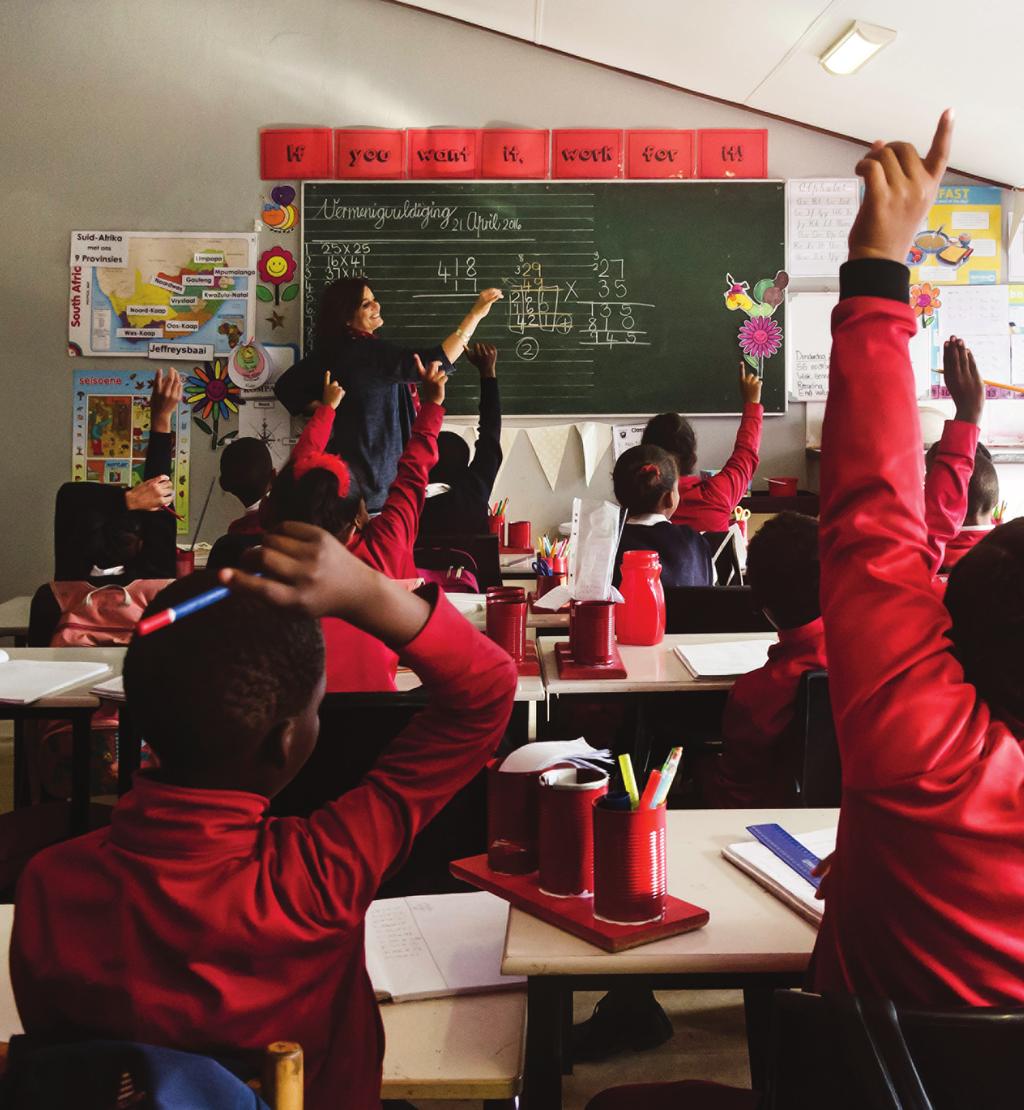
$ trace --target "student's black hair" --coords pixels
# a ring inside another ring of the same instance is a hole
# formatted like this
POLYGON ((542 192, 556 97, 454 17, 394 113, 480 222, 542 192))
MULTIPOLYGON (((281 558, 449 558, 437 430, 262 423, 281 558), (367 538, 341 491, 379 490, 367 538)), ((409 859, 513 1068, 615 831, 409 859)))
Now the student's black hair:
MULTIPOLYGON (((318 622, 310 617, 270 605, 249 595, 231 594, 224 600, 144 637, 133 637, 124 660, 124 681, 128 707, 143 739, 152 747, 164 767, 197 768, 228 763, 235 755, 245 759, 280 720, 301 714, 309 705, 324 670, 324 646, 318 622)), ((170 583, 145 610, 148 615, 164 610, 218 584, 215 572, 202 571, 170 583)))
POLYGON ((222 489, 238 498, 246 507, 260 501, 267 492, 273 478, 274 469, 270 451, 264 442, 254 437, 244 437, 232 441, 222 452, 220 462, 220 484, 222 489))
POLYGON ((470 449, 465 440, 455 433, 442 431, 437 438, 438 460, 430 471, 429 480, 433 483, 452 483, 467 470, 470 460, 470 449))
POLYGON ((997 474, 989 451, 979 443, 975 456, 974 467, 968 488, 968 499, 967 516, 973 518, 989 514, 994 510, 999 500, 999 483, 997 474))
POLYGON ((945 594, 945 603, 953 621, 949 634, 956 655, 964 670, 966 680, 974 686, 993 714, 1010 725, 1021 738, 1024 725, 1024 683, 1021 676, 1021 645, 1024 641, 1024 518, 1019 518, 996 528, 957 562, 950 575, 945 594))
POLYGON ((316 325, 315 346, 320 347, 330 343, 343 336, 354 315, 361 305, 367 284, 363 278, 340 278, 328 284, 322 291, 316 325))
POLYGON ((654 512, 665 494, 673 490, 678 480, 678 470, 673 456, 662 448, 651 445, 639 445, 624 452, 616 462, 613 472, 613 488, 618 503, 631 514, 654 512))
POLYGON ((747 579, 757 605, 770 613, 772 619, 780 629, 796 628, 814 621, 821 615, 820 598, 819 526, 816 518, 787 510, 768 519, 750 540, 747 555, 747 579))
POLYGON ((355 520, 359 507, 359 494, 350 491, 346 496, 339 493, 339 478, 333 471, 314 466, 296 479, 293 462, 289 462, 279 473, 272 486, 268 500, 269 517, 275 522, 294 521, 315 525, 338 537, 355 520))
POLYGON ((680 475, 688 475, 694 472, 697 460, 696 434, 693 427, 686 418, 677 413, 668 412, 654 416, 648 423, 642 436, 641 443, 645 445, 655 445, 672 454, 675 459, 680 475))

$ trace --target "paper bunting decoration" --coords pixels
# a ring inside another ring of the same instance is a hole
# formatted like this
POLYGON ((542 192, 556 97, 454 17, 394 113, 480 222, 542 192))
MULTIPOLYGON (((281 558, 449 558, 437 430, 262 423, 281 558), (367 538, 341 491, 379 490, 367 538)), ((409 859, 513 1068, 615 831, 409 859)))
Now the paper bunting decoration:
POLYGON ((502 451, 502 460, 495 478, 495 487, 500 480, 514 448, 516 442, 522 429, 518 427, 511 427, 503 426, 500 435, 500 444, 502 451))
POLYGON ((727 289, 723 295, 727 309, 731 311, 741 311, 749 317, 739 328, 738 341, 745 361, 763 378, 764 360, 773 356, 780 348, 783 337, 782 330, 775 321, 770 319, 779 305, 783 303, 786 288, 789 282, 788 274, 780 269, 773 278, 765 278, 758 281, 751 293, 747 281, 736 281, 730 273, 726 275, 727 289))
POLYGON ((297 266, 294 254, 278 245, 261 253, 258 261, 257 270, 260 280, 273 287, 273 291, 265 285, 257 285, 256 292, 257 299, 264 302, 273 301, 275 305, 294 300, 299 291, 298 283, 288 284, 295 274, 297 266))
POLYGON ((556 425, 526 428, 526 433, 552 491, 556 488, 558 477, 570 431, 572 425, 556 425))
POLYGON ((608 424, 596 422, 584 422, 576 425, 583 449, 584 469, 585 482, 588 486, 592 480, 598 462, 612 445, 612 427, 608 424))

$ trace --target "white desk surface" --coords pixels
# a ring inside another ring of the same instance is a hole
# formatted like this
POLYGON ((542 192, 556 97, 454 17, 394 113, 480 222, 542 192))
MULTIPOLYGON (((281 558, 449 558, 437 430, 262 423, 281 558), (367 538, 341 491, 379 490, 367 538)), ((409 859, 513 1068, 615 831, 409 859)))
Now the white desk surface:
MULTIPOLYGON (((510 1099, 521 1090, 525 1036, 525 990, 384 1005, 380 1008, 387 1036, 381 1096, 385 1098, 510 1099)), ((14 1000, 8 957, 15 906, 2 903, 0 913, 0 1038, 4 1042, 23 1031, 14 1000)))
POLYGON ((525 1042, 526 991, 516 990, 458 997, 380 1005, 386 1041, 381 1095, 386 1099, 449 1099, 453 1100, 512 1099, 521 1091, 525 1042))
POLYGON ((19 596, 0 603, 0 636, 19 636, 27 634, 29 623, 31 603, 31 596, 19 596))
POLYGON ((567 641, 568 637, 545 637, 538 641, 541 669, 548 694, 612 694, 636 692, 689 692, 730 690, 734 682, 734 678, 695 679, 673 651, 675 645, 710 643, 742 640, 775 639, 774 633, 667 634, 660 644, 650 647, 617 645, 627 672, 625 679, 602 678, 562 680, 558 672, 555 643, 567 641))
POLYGON ((721 848, 750 838, 745 826, 775 821, 793 833, 808 832, 834 825, 839 817, 836 809, 792 809, 784 810, 684 810, 668 812, 668 893, 709 910, 710 922, 700 929, 613 955, 517 909, 511 909, 501 972, 515 975, 743 973, 772 972, 801 972, 806 968, 816 935, 816 928, 721 856, 721 848))
POLYGON ((32 703, 34 707, 51 708, 97 708, 100 699, 89 693, 91 687, 116 677, 121 674, 126 647, 88 647, 82 648, 60 647, 55 648, 3 648, 11 659, 70 662, 80 661, 108 664, 109 670, 104 674, 95 676, 82 685, 70 688, 32 703))

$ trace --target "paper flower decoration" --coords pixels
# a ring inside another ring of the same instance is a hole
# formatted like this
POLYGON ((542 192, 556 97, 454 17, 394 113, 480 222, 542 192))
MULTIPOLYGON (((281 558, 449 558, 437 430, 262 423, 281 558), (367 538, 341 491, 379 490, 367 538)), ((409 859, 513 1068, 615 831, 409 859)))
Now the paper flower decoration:
POLYGON ((760 360, 774 355, 781 345, 782 331, 774 320, 766 318, 748 319, 739 329, 739 342, 744 354, 760 360))
POLYGON ((292 301, 298 294, 298 284, 286 285, 294 276, 297 263, 291 252, 283 248, 275 246, 261 254, 258 263, 258 274, 261 280, 273 287, 273 292, 264 285, 257 285, 257 299, 267 302, 273 300, 277 306, 283 301, 292 301))
POLYGON ((263 223, 273 231, 279 233, 286 233, 292 230, 297 223, 299 214, 298 209, 294 203, 295 191, 292 186, 276 186, 271 193, 271 201, 263 205, 261 216, 263 223))
POLYGON ((209 373, 199 366, 194 367, 194 374, 187 378, 184 386, 187 403, 193 407, 194 421, 199 428, 211 437, 211 449, 215 449, 238 434, 237 429, 219 438, 219 421, 222 416, 226 419, 233 413, 237 413, 241 400, 239 387, 229 379, 226 364, 219 360, 215 360, 209 373), (212 425, 206 421, 212 417, 212 425), (202 405, 202 414, 198 412, 202 405))
POLYGON ((750 292, 748 282, 735 280, 731 274, 726 275, 725 305, 731 311, 741 310, 750 318, 741 325, 738 334, 739 343, 745 361, 763 378, 763 360, 773 356, 780 348, 783 336, 781 328, 770 318, 783 302, 790 277, 785 271, 779 270, 774 277, 759 280, 750 292))
POLYGON ((911 286, 909 302, 916 316, 920 318, 922 328, 930 326, 933 322, 935 310, 941 306, 941 301, 939 297, 940 290, 934 287, 929 283, 922 283, 911 286))

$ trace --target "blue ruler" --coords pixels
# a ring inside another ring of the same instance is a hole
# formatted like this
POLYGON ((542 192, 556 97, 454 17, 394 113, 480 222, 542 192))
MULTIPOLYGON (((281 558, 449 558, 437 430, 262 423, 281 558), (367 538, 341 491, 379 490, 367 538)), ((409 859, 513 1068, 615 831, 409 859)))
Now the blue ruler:
POLYGON ((819 858, 778 824, 747 825, 747 831, 798 874, 817 889, 821 880, 812 874, 812 869, 820 862, 819 858))

